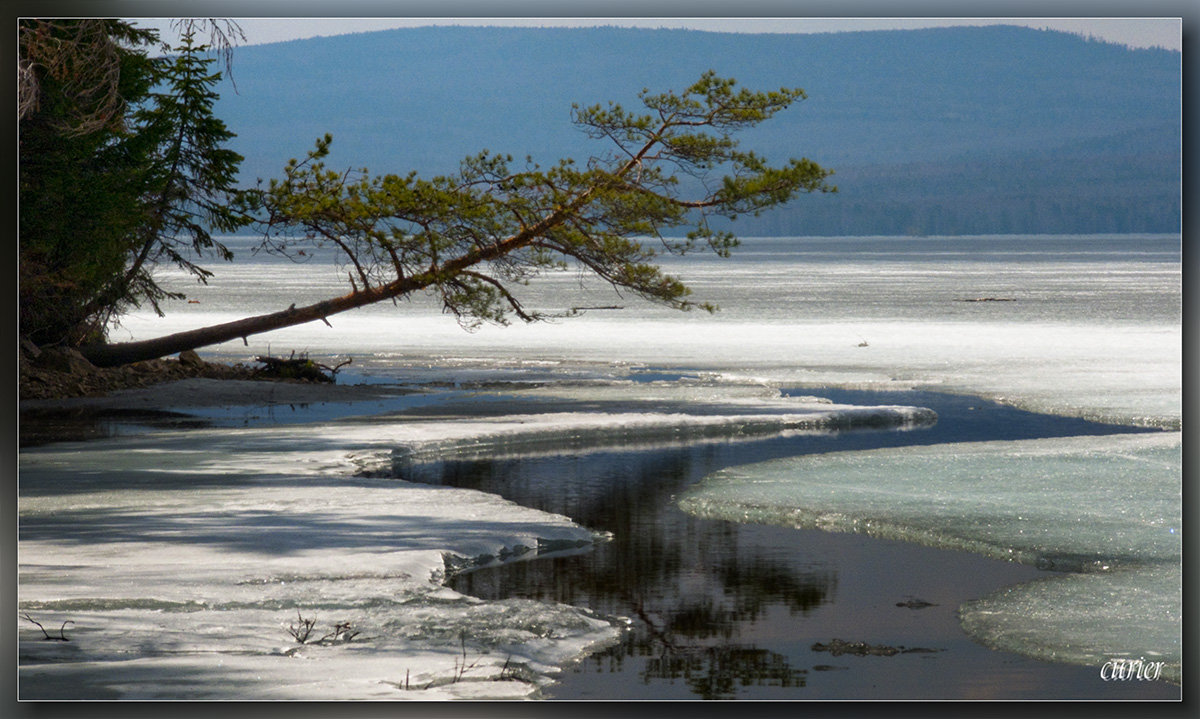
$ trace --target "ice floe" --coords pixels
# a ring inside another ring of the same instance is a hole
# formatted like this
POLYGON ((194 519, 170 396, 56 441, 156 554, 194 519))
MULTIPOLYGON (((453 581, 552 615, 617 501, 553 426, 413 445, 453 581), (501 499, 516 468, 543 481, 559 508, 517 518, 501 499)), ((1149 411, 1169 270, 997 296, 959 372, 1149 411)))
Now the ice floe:
POLYGON ((1160 433, 936 445, 795 457, 722 470, 680 497, 680 507, 700 516, 860 533, 970 551, 1071 573, 1002 592, 963 609, 965 627, 973 636, 995 646, 1040 657, 1093 664, 1099 658, 1152 653, 1167 663, 1166 676, 1179 677, 1182 598, 1182 450, 1180 433, 1160 433))

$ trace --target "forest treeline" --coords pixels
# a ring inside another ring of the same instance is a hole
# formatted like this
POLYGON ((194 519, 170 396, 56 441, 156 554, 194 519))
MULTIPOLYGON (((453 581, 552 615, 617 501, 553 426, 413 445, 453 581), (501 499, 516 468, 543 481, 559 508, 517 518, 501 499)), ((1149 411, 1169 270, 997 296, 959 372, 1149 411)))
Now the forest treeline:
POLYGON ((1109 157, 1107 163, 1069 155, 1050 163, 1038 156, 1018 160, 998 156, 960 163, 910 163, 900 165, 853 167, 837 171, 840 193, 835 197, 816 197, 805 204, 738 222, 742 234, 774 236, 1055 234, 1152 233, 1180 233, 1183 224, 1180 186, 1171 173, 1179 164, 1178 155, 1148 153, 1109 157))

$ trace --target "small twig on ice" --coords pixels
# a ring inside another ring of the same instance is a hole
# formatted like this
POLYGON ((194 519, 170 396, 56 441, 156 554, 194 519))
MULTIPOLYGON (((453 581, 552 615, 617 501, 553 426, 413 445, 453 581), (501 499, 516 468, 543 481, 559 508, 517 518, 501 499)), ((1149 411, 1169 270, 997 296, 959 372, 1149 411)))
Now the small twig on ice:
MULTIPOLYGON (((326 634, 314 643, 322 645, 331 645, 341 643, 348 643, 358 636, 361 632, 353 630, 350 622, 346 621, 335 624, 333 631, 326 634)), ((306 619, 297 610, 298 624, 290 624, 287 628, 288 633, 300 644, 306 644, 309 640, 316 623, 316 619, 306 619)))
POLYGON ((299 644, 305 644, 315 625, 315 620, 303 618, 298 610, 298 625, 289 625, 287 630, 299 644))
POLYGON ((332 644, 340 642, 349 642, 360 633, 356 631, 351 631, 351 623, 347 621, 335 625, 333 632, 327 634, 320 639, 319 643, 324 643, 332 644))
POLYGON ((28 613, 22 613, 22 617, 28 621, 38 626, 43 633, 44 640, 53 641, 61 641, 65 642, 70 641, 65 635, 65 625, 75 623, 70 620, 64 621, 60 628, 60 634, 56 637, 49 634, 41 623, 31 618, 28 613))

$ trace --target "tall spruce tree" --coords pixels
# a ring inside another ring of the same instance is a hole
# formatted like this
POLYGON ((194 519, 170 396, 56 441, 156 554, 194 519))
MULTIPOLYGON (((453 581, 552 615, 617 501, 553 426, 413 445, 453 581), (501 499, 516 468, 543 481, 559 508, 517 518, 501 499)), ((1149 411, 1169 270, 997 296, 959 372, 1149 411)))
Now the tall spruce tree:
POLYGON ((139 229, 144 157, 129 151, 127 117, 130 105, 146 98, 155 79, 154 61, 136 47, 153 42, 155 36, 115 21, 26 19, 20 21, 21 115, 19 122, 19 297, 20 331, 42 345, 84 341, 88 324, 83 308, 124 270, 131 238, 139 229))
POLYGON ((181 295, 160 288, 150 271, 156 264, 173 263, 203 281, 212 274, 192 261, 208 250, 229 259, 229 251, 211 238, 210 230, 228 231, 240 226, 240 219, 228 207, 241 157, 221 145, 233 136, 212 112, 219 73, 209 72, 208 46, 196 44, 190 31, 174 54, 152 57, 149 50, 157 45, 157 34, 118 20, 24 19, 20 25, 20 149, 19 272, 20 332, 39 343, 75 345, 102 341, 107 323, 126 309, 148 303, 157 310, 162 299, 181 295))
POLYGON ((231 232, 245 224, 248 219, 230 209, 242 156, 221 146, 235 136, 212 111, 218 96, 212 89, 222 76, 208 68, 216 59, 205 55, 210 46, 196 44, 192 32, 185 33, 175 56, 166 58, 159 71, 161 85, 151 92, 148 101, 134 112, 135 142, 151 161, 145 166, 142 180, 145 190, 141 198, 142 222, 133 239, 133 249, 124 273, 114 279, 86 308, 88 315, 105 324, 126 305, 146 301, 161 314, 160 301, 167 298, 183 298, 182 293, 166 291, 156 283, 150 269, 167 261, 185 270, 202 283, 213 273, 192 261, 210 252, 225 260, 233 259, 230 250, 213 238, 211 231, 231 232))

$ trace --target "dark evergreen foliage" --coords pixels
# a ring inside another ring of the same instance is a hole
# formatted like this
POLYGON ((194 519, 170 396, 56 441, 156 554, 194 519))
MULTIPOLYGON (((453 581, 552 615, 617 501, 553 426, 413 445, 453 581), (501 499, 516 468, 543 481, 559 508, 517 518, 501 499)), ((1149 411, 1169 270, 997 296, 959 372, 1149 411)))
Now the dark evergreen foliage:
POLYGON ((630 111, 617 103, 572 108, 575 123, 608 151, 582 164, 566 158, 545 169, 528 158, 523 167, 512 167, 513 158, 484 152, 463 159, 456 173, 429 177, 334 169, 326 164, 333 138, 325 134, 303 160, 291 159, 279 177, 240 194, 237 206, 263 231, 265 248, 276 253, 302 255, 332 247, 348 268, 349 293, 320 302, 148 340, 81 348, 88 360, 103 366, 139 361, 303 323, 421 291, 435 294, 464 325, 507 322, 510 315, 531 322, 543 316, 522 304, 521 289, 530 279, 572 263, 618 288, 677 309, 715 308, 688 300, 689 287, 660 269, 658 257, 707 249, 724 256, 738 243, 731 232, 713 227, 710 220, 757 214, 803 193, 835 191, 825 180, 832 173, 804 157, 773 166, 757 153, 740 149, 735 135, 769 120, 805 95, 795 87, 757 93, 708 71, 683 91, 638 95, 644 110, 630 111), (667 229, 690 227, 682 238, 667 235, 667 229))
POLYGON ((84 345, 91 358, 108 363, 132 361, 315 319, 419 289, 433 291, 466 323, 540 318, 513 291, 530 277, 570 261, 622 288, 675 307, 691 308, 685 285, 658 270, 657 253, 707 248, 726 255, 739 234, 790 235, 1178 232, 1181 224, 1179 53, 1132 50, 1059 33, 1002 27, 804 36, 757 36, 679 31, 426 28, 317 39, 242 49, 237 93, 208 67, 216 60, 188 34, 172 56, 150 57, 156 36, 119 20, 25 20, 20 28, 20 331, 38 343, 84 345), (254 317, 143 347, 102 347, 105 327, 131 306, 177 297, 157 284, 152 269, 172 264, 203 282, 212 272, 199 264, 204 256, 231 257, 218 238, 254 220, 261 222, 270 248, 289 253, 301 242, 334 245, 351 268, 350 294, 311 306, 254 317), (821 162, 839 165, 839 193, 785 208, 796 192, 828 191, 821 162), (806 93, 792 89, 752 94, 739 86, 792 88, 799 81, 808 89, 804 110, 762 123, 806 93), (285 175, 250 192, 234 190, 243 163, 244 179, 285 175), (304 137, 324 137, 305 161, 287 160, 304 137), (812 157, 772 167, 762 157, 792 154, 800 146, 812 157), (685 93, 636 94, 639 87, 688 85, 685 93), (579 107, 579 99, 613 97, 611 105, 579 107), (579 161, 563 160, 597 145, 607 148, 579 161), (719 78, 712 68, 736 73, 740 83, 719 78), (339 138, 337 154, 330 154, 329 134, 339 138), (345 169, 383 167, 385 175, 345 169), (640 103, 645 115, 624 110, 640 103))
POLYGON ((20 266, 20 332, 38 344, 75 344, 102 340, 107 323, 129 307, 177 296, 160 288, 149 270, 167 263, 184 268, 202 281, 211 273, 193 262, 209 249, 227 260, 229 252, 211 237, 210 231, 232 231, 244 223, 227 207, 242 156, 222 146, 234 136, 212 112, 219 75, 206 69, 215 59, 204 56, 208 48, 187 37, 175 56, 150 56, 158 37, 117 20, 21 20, 21 66, 30 80, 19 126, 20 151, 19 262, 20 266))

